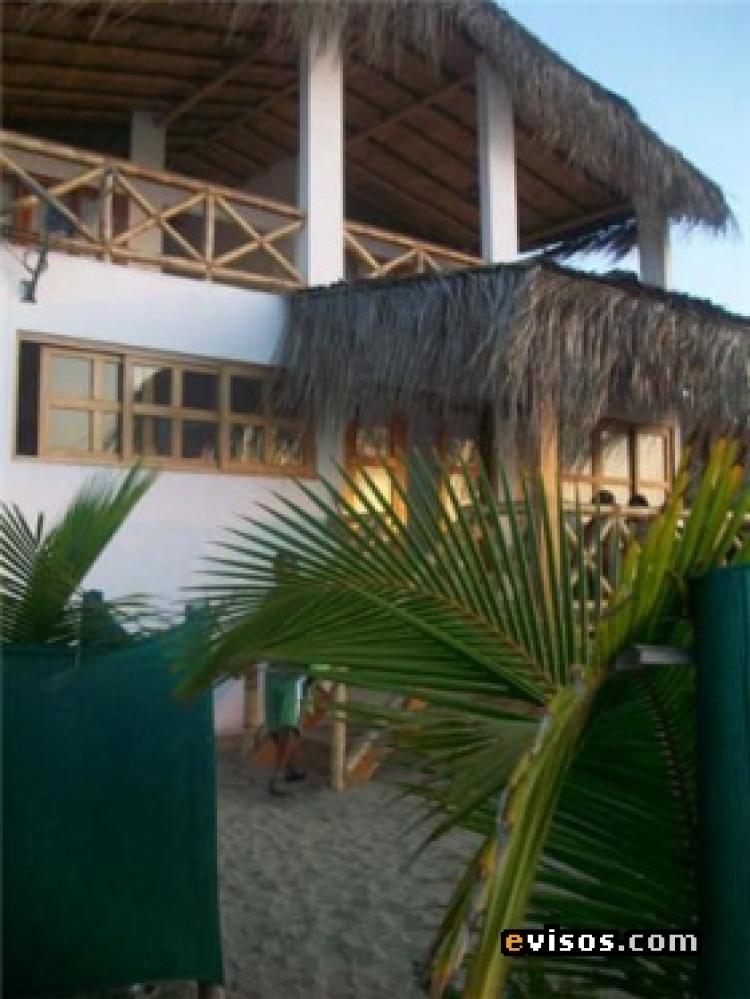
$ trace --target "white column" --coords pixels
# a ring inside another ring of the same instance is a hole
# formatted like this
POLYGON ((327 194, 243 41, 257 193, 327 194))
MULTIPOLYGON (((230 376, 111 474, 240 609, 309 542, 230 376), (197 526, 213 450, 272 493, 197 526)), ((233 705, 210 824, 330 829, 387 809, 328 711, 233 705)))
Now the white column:
POLYGON ((517 258, 519 249, 513 107, 507 85, 485 56, 477 58, 477 115, 479 171, 479 193, 481 228, 481 251, 485 261, 495 263, 509 262, 517 258))
POLYGON ((638 239, 640 274, 641 280, 645 283, 665 289, 671 285, 671 258, 669 224, 668 219, 655 213, 639 212, 638 217, 638 239))
POLYGON ((332 283, 344 277, 344 165, 343 74, 341 53, 335 37, 327 37, 323 43, 317 33, 310 33, 301 43, 299 114, 299 205, 306 215, 306 224, 300 238, 299 266, 309 285, 332 283))
MULTIPOLYGON (((139 165, 161 170, 165 169, 166 131, 164 127, 157 124, 153 115, 147 112, 136 111, 132 113, 130 140, 130 160, 139 165)), ((131 248, 145 253, 157 255, 162 253, 162 234, 158 228, 153 228, 129 241, 131 248)), ((131 202, 129 218, 129 223, 131 227, 143 220, 144 216, 139 207, 131 202)), ((158 201, 157 191, 144 189, 144 194, 150 202, 158 201)))

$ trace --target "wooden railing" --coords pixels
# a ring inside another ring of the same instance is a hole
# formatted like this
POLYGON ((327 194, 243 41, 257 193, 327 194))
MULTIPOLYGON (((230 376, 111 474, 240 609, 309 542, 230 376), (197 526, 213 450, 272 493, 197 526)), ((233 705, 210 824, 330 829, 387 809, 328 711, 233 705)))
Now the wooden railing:
MULTIPOLYGON (((581 563, 593 581, 601 566, 602 574, 602 598, 606 602, 613 593, 616 577, 630 541, 643 539, 650 526, 650 522, 662 511, 656 507, 606 506, 582 505, 580 509, 584 526, 583 539, 585 548, 580 553, 577 533, 574 527, 576 514, 574 506, 566 506, 564 513, 564 523, 569 546, 571 579, 575 590, 579 588, 581 563)), ((747 516, 739 536, 737 547, 750 535, 750 516, 747 516)), ((727 552, 727 559, 731 560, 734 550, 727 552)), ((678 530, 682 529, 682 519, 678 523, 678 530)), ((589 597, 592 588, 588 583, 589 597)))
MULTIPOLYGON (((303 287, 305 282, 295 262, 297 237, 306 220, 297 208, 253 194, 0 129, 0 168, 4 196, 0 213, 3 235, 17 242, 38 243, 43 235, 49 248, 121 263, 132 262, 174 273, 281 291, 303 287)), ((368 277, 379 278, 443 272, 482 264, 477 256, 349 220, 345 223, 346 278, 368 277)))
POLYGON ((477 266, 482 263, 480 258, 434 244, 348 220, 345 224, 345 245, 347 260, 347 276, 351 278, 360 277, 380 278, 389 276, 396 277, 427 273, 436 273, 477 266))
POLYGON ((304 225, 304 216, 294 207, 240 191, 6 131, 0 130, 0 157, 5 193, 2 216, 4 234, 21 242, 38 241, 45 227, 50 248, 91 255, 106 261, 133 262, 156 266, 168 272, 286 291, 303 286, 303 279, 294 262, 296 235, 304 225), (54 212, 54 225, 50 224, 49 209, 54 212), (69 175, 60 180, 61 171, 69 175))

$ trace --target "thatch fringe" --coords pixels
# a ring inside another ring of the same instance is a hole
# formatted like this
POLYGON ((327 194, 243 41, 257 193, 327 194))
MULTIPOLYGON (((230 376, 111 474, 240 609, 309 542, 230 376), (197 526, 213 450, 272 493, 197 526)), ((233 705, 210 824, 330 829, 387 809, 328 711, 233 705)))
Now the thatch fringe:
MULTIPOLYGON (((574 68, 490 0, 246 0, 195 0, 196 4, 212 7, 230 31, 264 16, 271 16, 270 44, 297 44, 298 38, 314 27, 324 36, 339 31, 346 45, 356 39, 359 51, 373 62, 390 62, 397 70, 399 47, 405 42, 437 61, 449 31, 459 29, 478 51, 485 51, 508 81, 517 113, 540 143, 563 154, 574 167, 588 172, 631 201, 639 211, 659 213, 686 227, 701 225, 720 231, 737 226, 721 189, 641 121, 632 106, 574 68)), ((51 3, 47 0, 29 0, 29 11, 58 16, 83 5, 84 0, 51 3)), ((110 15, 125 18, 143 5, 133 0, 107 0, 101 3, 102 24, 110 15)), ((620 227, 612 235, 612 250, 632 244, 634 232, 620 227)))
POLYGON ((665 215, 674 222, 689 226, 702 224, 720 231, 737 225, 720 188, 640 120, 636 111, 628 102, 581 73, 490 1, 467 5, 460 14, 460 24, 478 47, 485 49, 507 80, 518 116, 532 127, 536 138, 547 146, 562 151, 572 164, 609 183, 614 189, 631 198, 639 210, 665 215))
POLYGON ((750 321, 688 296, 658 291, 627 277, 600 278, 546 263, 491 266, 442 275, 387 282, 356 282, 296 293, 291 298, 289 326, 276 359, 290 371, 289 394, 328 417, 345 418, 361 406, 407 410, 424 405, 425 393, 436 393, 445 406, 473 400, 500 406, 510 419, 535 428, 543 405, 554 404, 561 416, 569 458, 583 451, 596 421, 611 412, 647 419, 676 415, 685 432, 730 430, 747 435, 750 431, 750 321))

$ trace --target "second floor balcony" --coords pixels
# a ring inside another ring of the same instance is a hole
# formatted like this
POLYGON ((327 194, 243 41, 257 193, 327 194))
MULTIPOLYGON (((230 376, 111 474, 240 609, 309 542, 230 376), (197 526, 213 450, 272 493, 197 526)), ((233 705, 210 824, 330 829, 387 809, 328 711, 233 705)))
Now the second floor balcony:
MULTIPOLYGON (((149 167, 17 133, 0 131, 3 200, 2 205, 3 235, 13 243, 79 254, 110 262, 144 266, 167 273, 273 291, 287 291, 306 286, 306 280, 298 265, 298 246, 307 222, 304 212, 294 206, 244 190, 149 167)), ((397 233, 356 221, 344 221, 345 277, 349 279, 433 273, 481 264, 480 257, 402 233, 397 233)))
POLYGON ((50 217, 49 244, 115 261, 276 291, 364 276, 395 276, 513 260, 524 253, 567 253, 588 245, 617 251, 640 245, 644 278, 666 284, 667 227, 676 221, 722 229, 731 217, 720 190, 642 124, 630 106, 569 66, 493 4, 467 3, 447 14, 438 4, 403 7, 373 3, 342 4, 339 19, 322 3, 252 4, 253 17, 241 18, 233 6, 198 3, 188 8, 158 2, 117 12, 108 4, 64 5, 52 20, 29 17, 24 3, 8 3, 3 15, 4 91, 3 226, 16 239, 34 238, 50 217), (221 19, 234 8, 231 25, 221 19))

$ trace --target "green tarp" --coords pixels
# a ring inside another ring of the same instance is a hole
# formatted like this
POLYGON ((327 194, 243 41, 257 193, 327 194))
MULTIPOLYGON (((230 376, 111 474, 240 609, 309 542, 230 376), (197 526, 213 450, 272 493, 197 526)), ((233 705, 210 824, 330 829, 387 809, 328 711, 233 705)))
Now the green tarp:
POLYGON ((698 702, 700 842, 700 917, 702 940, 701 973, 701 995, 709 999, 749 999, 750 990, 750 564, 715 570, 693 584, 698 676, 698 702))
POLYGON ((190 633, 189 625, 162 636, 117 649, 89 649, 81 654, 49 648, 3 648, 3 934, 4 994, 50 994, 57 991, 121 986, 136 982, 195 979, 220 983, 222 970, 217 891, 215 772, 211 695, 183 703, 173 695, 174 675, 169 669, 190 633))

